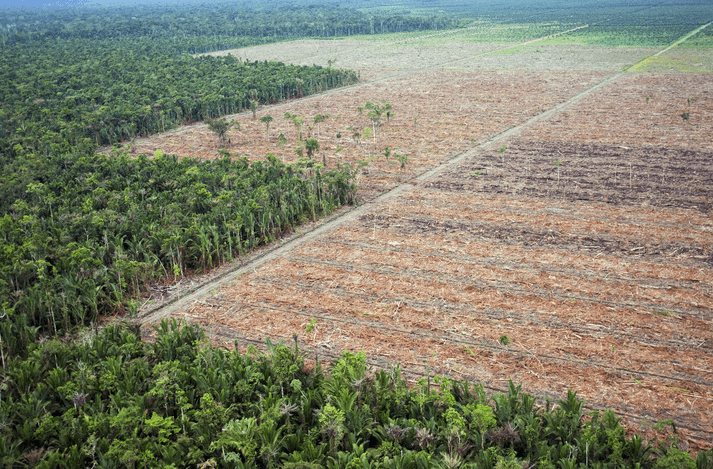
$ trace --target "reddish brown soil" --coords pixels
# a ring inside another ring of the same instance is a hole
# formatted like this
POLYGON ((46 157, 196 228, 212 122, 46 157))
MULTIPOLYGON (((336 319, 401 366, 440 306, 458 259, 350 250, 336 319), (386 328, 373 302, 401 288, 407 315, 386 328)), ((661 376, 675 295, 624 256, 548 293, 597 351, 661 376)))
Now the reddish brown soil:
MULTIPOLYGON (((713 268, 713 168, 711 79, 707 76, 627 75, 491 148, 478 144, 563 102, 605 78, 602 72, 446 71, 417 74, 260 110, 257 117, 270 113, 276 118, 266 139, 264 125, 250 116, 238 116, 243 130, 231 133, 231 152, 257 159, 269 151, 293 161, 293 153, 276 147, 276 136, 283 131, 294 148, 297 135, 282 116, 286 111, 309 118, 320 112, 332 116, 317 132, 329 165, 375 156, 360 182, 363 201, 408 180, 415 184, 396 196, 368 205, 363 215, 254 269, 173 316, 202 324, 219 344, 262 344, 265 338, 290 341, 295 333, 303 348, 328 360, 346 350, 364 350, 376 366, 400 365, 406 376, 414 380, 428 373, 481 382, 491 390, 504 390, 510 378, 532 394, 560 399, 572 388, 594 408, 614 408, 637 430, 646 431, 652 421, 671 417, 692 449, 713 446, 713 268), (397 114, 378 130, 378 143, 353 143, 346 128, 368 126, 356 107, 387 99, 397 114), (468 149, 476 149, 462 162, 416 184, 413 177, 468 149), (405 169, 379 155, 385 145, 410 158, 405 169), (510 339, 508 346, 500 343, 502 335, 510 339), (313 318, 317 327, 306 332, 313 318), (688 121, 679 115, 689 110, 688 121)), ((152 152, 157 148, 184 156, 217 157, 216 139, 203 127, 197 126, 139 142, 138 152, 152 152)))

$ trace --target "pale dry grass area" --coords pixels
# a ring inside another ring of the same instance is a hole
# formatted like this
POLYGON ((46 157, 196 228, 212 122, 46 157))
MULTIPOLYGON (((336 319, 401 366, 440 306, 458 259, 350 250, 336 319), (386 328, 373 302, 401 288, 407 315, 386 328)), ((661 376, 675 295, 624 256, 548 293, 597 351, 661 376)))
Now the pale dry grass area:
POLYGON ((454 37, 453 42, 439 43, 433 40, 420 42, 408 41, 358 41, 346 39, 326 40, 305 40, 223 51, 206 54, 217 56, 232 55, 246 61, 267 60, 309 66, 313 65, 342 67, 359 70, 363 80, 372 80, 428 68, 470 70, 586 71, 615 72, 624 70, 656 52, 656 48, 638 47, 634 48, 573 45, 557 45, 533 43, 526 45, 474 42, 463 41, 461 37, 454 37))
POLYGON ((511 51, 507 50, 503 53, 490 54, 463 62, 462 66, 467 68, 484 69, 501 68, 505 69, 539 71, 552 70, 569 71, 582 70, 608 72, 615 72, 625 70, 658 50, 657 49, 641 47, 634 48, 624 47, 612 47, 577 45, 552 45, 535 43, 527 46, 515 48, 511 51))
POLYGON ((318 65, 352 69, 360 71, 361 80, 372 80, 421 70, 434 67, 441 68, 445 62, 469 61, 474 57, 480 57, 487 53, 501 49, 508 46, 499 44, 464 42, 454 42, 445 46, 412 44, 406 41, 358 41, 346 39, 334 40, 305 40, 210 53, 206 55, 223 56, 229 54, 246 61, 267 60, 306 66, 318 65))

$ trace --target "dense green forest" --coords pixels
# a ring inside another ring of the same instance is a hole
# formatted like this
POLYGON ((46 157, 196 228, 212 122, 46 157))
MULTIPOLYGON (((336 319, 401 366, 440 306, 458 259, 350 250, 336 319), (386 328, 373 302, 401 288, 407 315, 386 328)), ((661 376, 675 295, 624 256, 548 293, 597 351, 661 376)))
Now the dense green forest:
POLYGON ((270 154, 267 160, 249 164, 245 158, 225 158, 208 162, 162 155, 131 157, 124 150, 121 154, 84 156, 73 154, 26 155, 5 166, 2 194, 4 216, 0 217, 0 295, 4 317, 0 325, 3 351, 7 356, 23 355, 26 348, 38 335, 52 335, 98 320, 99 316, 131 310, 131 300, 143 291, 147 282, 182 277, 188 272, 203 270, 233 259, 260 244, 269 242, 302 221, 329 213, 337 206, 353 202, 355 189, 350 168, 322 173, 310 163, 286 166, 270 154))
POLYGON ((628 437, 613 411, 585 413, 574 392, 542 407, 511 381, 508 393, 487 395, 482 386, 440 377, 424 377, 415 388, 408 386, 398 367, 370 373, 364 353, 347 353, 332 362, 325 374, 320 367, 306 368, 304 355, 296 345, 267 343, 267 353, 250 346, 245 354, 210 346, 199 329, 165 321, 158 327, 154 343, 143 343, 134 327, 110 325, 96 335, 90 332, 74 344, 54 339, 31 345, 28 360, 11 360, 5 364, 0 413, 0 464, 8 468, 32 467, 47 468, 219 468, 363 469, 368 468, 585 468, 713 469, 713 451, 698 453, 696 461, 676 447, 676 438, 645 442, 638 436, 628 437))
POLYGON ((98 146, 162 131, 184 123, 248 109, 252 99, 264 104, 299 97, 354 82, 358 79, 353 72, 319 67, 297 67, 273 63, 242 63, 236 58, 192 57, 188 54, 267 43, 299 37, 332 37, 338 35, 407 31, 458 26, 454 18, 431 15, 367 15, 356 10, 326 4, 302 6, 276 4, 261 8, 224 2, 215 4, 137 5, 114 7, 0 9, 0 150, 6 157, 13 154, 18 143, 28 152, 68 151, 66 145, 74 147, 85 144, 82 137, 90 137, 98 146))
POLYGON ((468 20, 475 20, 479 23, 513 24, 554 23, 574 25, 637 27, 653 26, 658 27, 669 25, 676 27, 680 25, 699 26, 713 19, 709 1, 703 0, 665 0, 654 2, 643 0, 549 0, 545 2, 538 0, 488 0, 475 2, 468 0, 414 0, 399 2, 391 0, 351 0, 337 3, 374 15, 388 11, 421 12, 425 14, 436 11, 441 15, 468 20))
POLYGON ((250 109, 251 100, 264 104, 304 96, 335 87, 354 83, 357 79, 353 72, 320 67, 299 67, 272 62, 244 63, 232 56, 194 58, 189 55, 174 56, 160 53, 154 43, 148 50, 139 50, 140 41, 126 45, 117 45, 105 40, 76 40, 72 39, 42 46, 22 44, 3 54, 0 64, 0 104, 0 146, 6 154, 27 151, 43 153, 67 152, 71 148, 87 144, 85 138, 91 139, 91 144, 104 145, 130 139, 138 135, 150 135, 189 122, 250 109), (97 47, 106 52, 97 55, 97 47))

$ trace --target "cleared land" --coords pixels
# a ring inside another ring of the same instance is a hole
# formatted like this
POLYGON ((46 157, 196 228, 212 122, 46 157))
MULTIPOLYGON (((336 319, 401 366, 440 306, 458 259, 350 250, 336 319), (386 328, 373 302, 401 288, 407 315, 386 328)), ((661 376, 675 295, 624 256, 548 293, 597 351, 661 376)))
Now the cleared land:
MULTIPOLYGON (((504 390, 508 379, 523 382, 525 391, 544 397, 562 398, 571 387, 594 408, 614 408, 644 434, 656 420, 672 418, 692 448, 713 445, 713 218, 710 205, 713 201, 713 82, 707 74, 618 73, 652 53, 646 49, 612 48, 608 67, 603 46, 588 65, 577 46, 531 45, 496 54, 481 54, 509 47, 474 43, 460 49, 456 38, 428 52, 427 46, 319 41, 320 52, 312 42, 289 44, 291 59, 282 56, 288 45, 259 48, 260 59, 323 64, 336 58, 338 66, 358 68, 375 82, 258 111, 276 117, 267 136, 264 124, 248 115, 237 116, 243 132, 231 134, 231 152, 257 159, 269 151, 292 160, 297 131, 282 115, 287 112, 303 116, 322 146, 327 164, 374 158, 360 179, 364 204, 343 220, 324 227, 318 235, 288 245, 269 260, 244 268, 232 281, 184 307, 160 311, 146 321, 167 314, 202 324, 219 343, 244 345, 297 337, 303 349, 327 359, 347 350, 364 350, 377 366, 399 365, 414 380, 428 373, 481 382, 493 390, 504 390), (397 114, 377 130, 377 140, 352 141, 349 126, 362 130, 371 124, 356 108, 386 99, 397 114), (410 158, 405 168, 381 154, 385 146, 410 158), (364 62, 365 51, 375 58, 390 47, 403 53, 364 62), (318 113, 331 115, 319 128, 308 122, 318 113), (284 150, 275 143, 280 132, 290 141, 284 150), (401 184, 387 196, 376 196, 401 184)), ((216 157, 217 138, 200 125, 138 142, 139 153, 158 149, 184 156, 216 157)), ((257 58, 255 50, 244 50, 244 57, 257 58)))

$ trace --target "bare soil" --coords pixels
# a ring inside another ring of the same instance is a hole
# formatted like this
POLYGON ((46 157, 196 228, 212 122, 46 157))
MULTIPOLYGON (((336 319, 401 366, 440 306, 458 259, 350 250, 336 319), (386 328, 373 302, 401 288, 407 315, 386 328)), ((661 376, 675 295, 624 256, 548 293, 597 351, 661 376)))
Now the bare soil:
MULTIPOLYGON (((303 350, 327 360, 346 350, 364 350, 375 366, 399 366, 411 380, 434 374, 480 382, 493 391, 504 391, 510 378, 534 395, 558 399, 574 388, 590 408, 614 408, 629 427, 647 435, 656 420, 672 418, 691 449, 713 446, 713 196, 713 106, 710 75, 626 74, 596 90, 594 86, 611 76, 611 70, 566 71, 534 68, 523 70, 453 70, 403 74, 324 95, 259 110, 257 117, 270 113, 276 118, 267 137, 264 125, 249 115, 237 116, 243 132, 231 134, 231 151, 255 159, 269 152, 293 161, 297 135, 283 115, 286 111, 310 118, 320 112, 332 116, 312 133, 319 139, 328 165, 374 158, 360 180, 363 206, 254 262, 226 269, 221 281, 197 296, 145 317, 147 323, 169 315, 203 325, 217 344, 241 347, 263 344, 266 337, 291 342, 295 334, 303 350), (397 114, 377 130, 377 141, 352 142, 348 127, 364 128, 370 124, 356 107, 387 99, 397 114), (380 154, 385 145, 410 158, 405 168, 380 154), (275 145, 277 135, 284 132, 290 142, 285 151, 275 145), (588 88, 595 90, 580 99, 569 101, 588 88), (315 318, 317 327, 307 333, 307 326, 315 318)), ((139 141, 136 151, 149 153, 157 148, 184 156, 217 157, 216 139, 202 125, 139 141)), ((364 69, 362 76, 381 73, 364 69)))
MULTIPOLYGON (((397 74, 401 74, 405 71, 421 71, 427 67, 439 67, 445 62, 464 60, 508 47, 508 45, 470 42, 449 42, 447 48, 432 44, 414 44, 412 39, 385 42, 379 41, 360 41, 348 40, 305 40, 240 49, 215 52, 206 55, 222 56, 230 54, 247 61, 266 60, 309 66, 316 65, 327 66, 331 63, 334 67, 347 68, 359 71, 363 80, 374 80, 397 74)), ((449 37, 445 32, 442 36, 449 37)))

